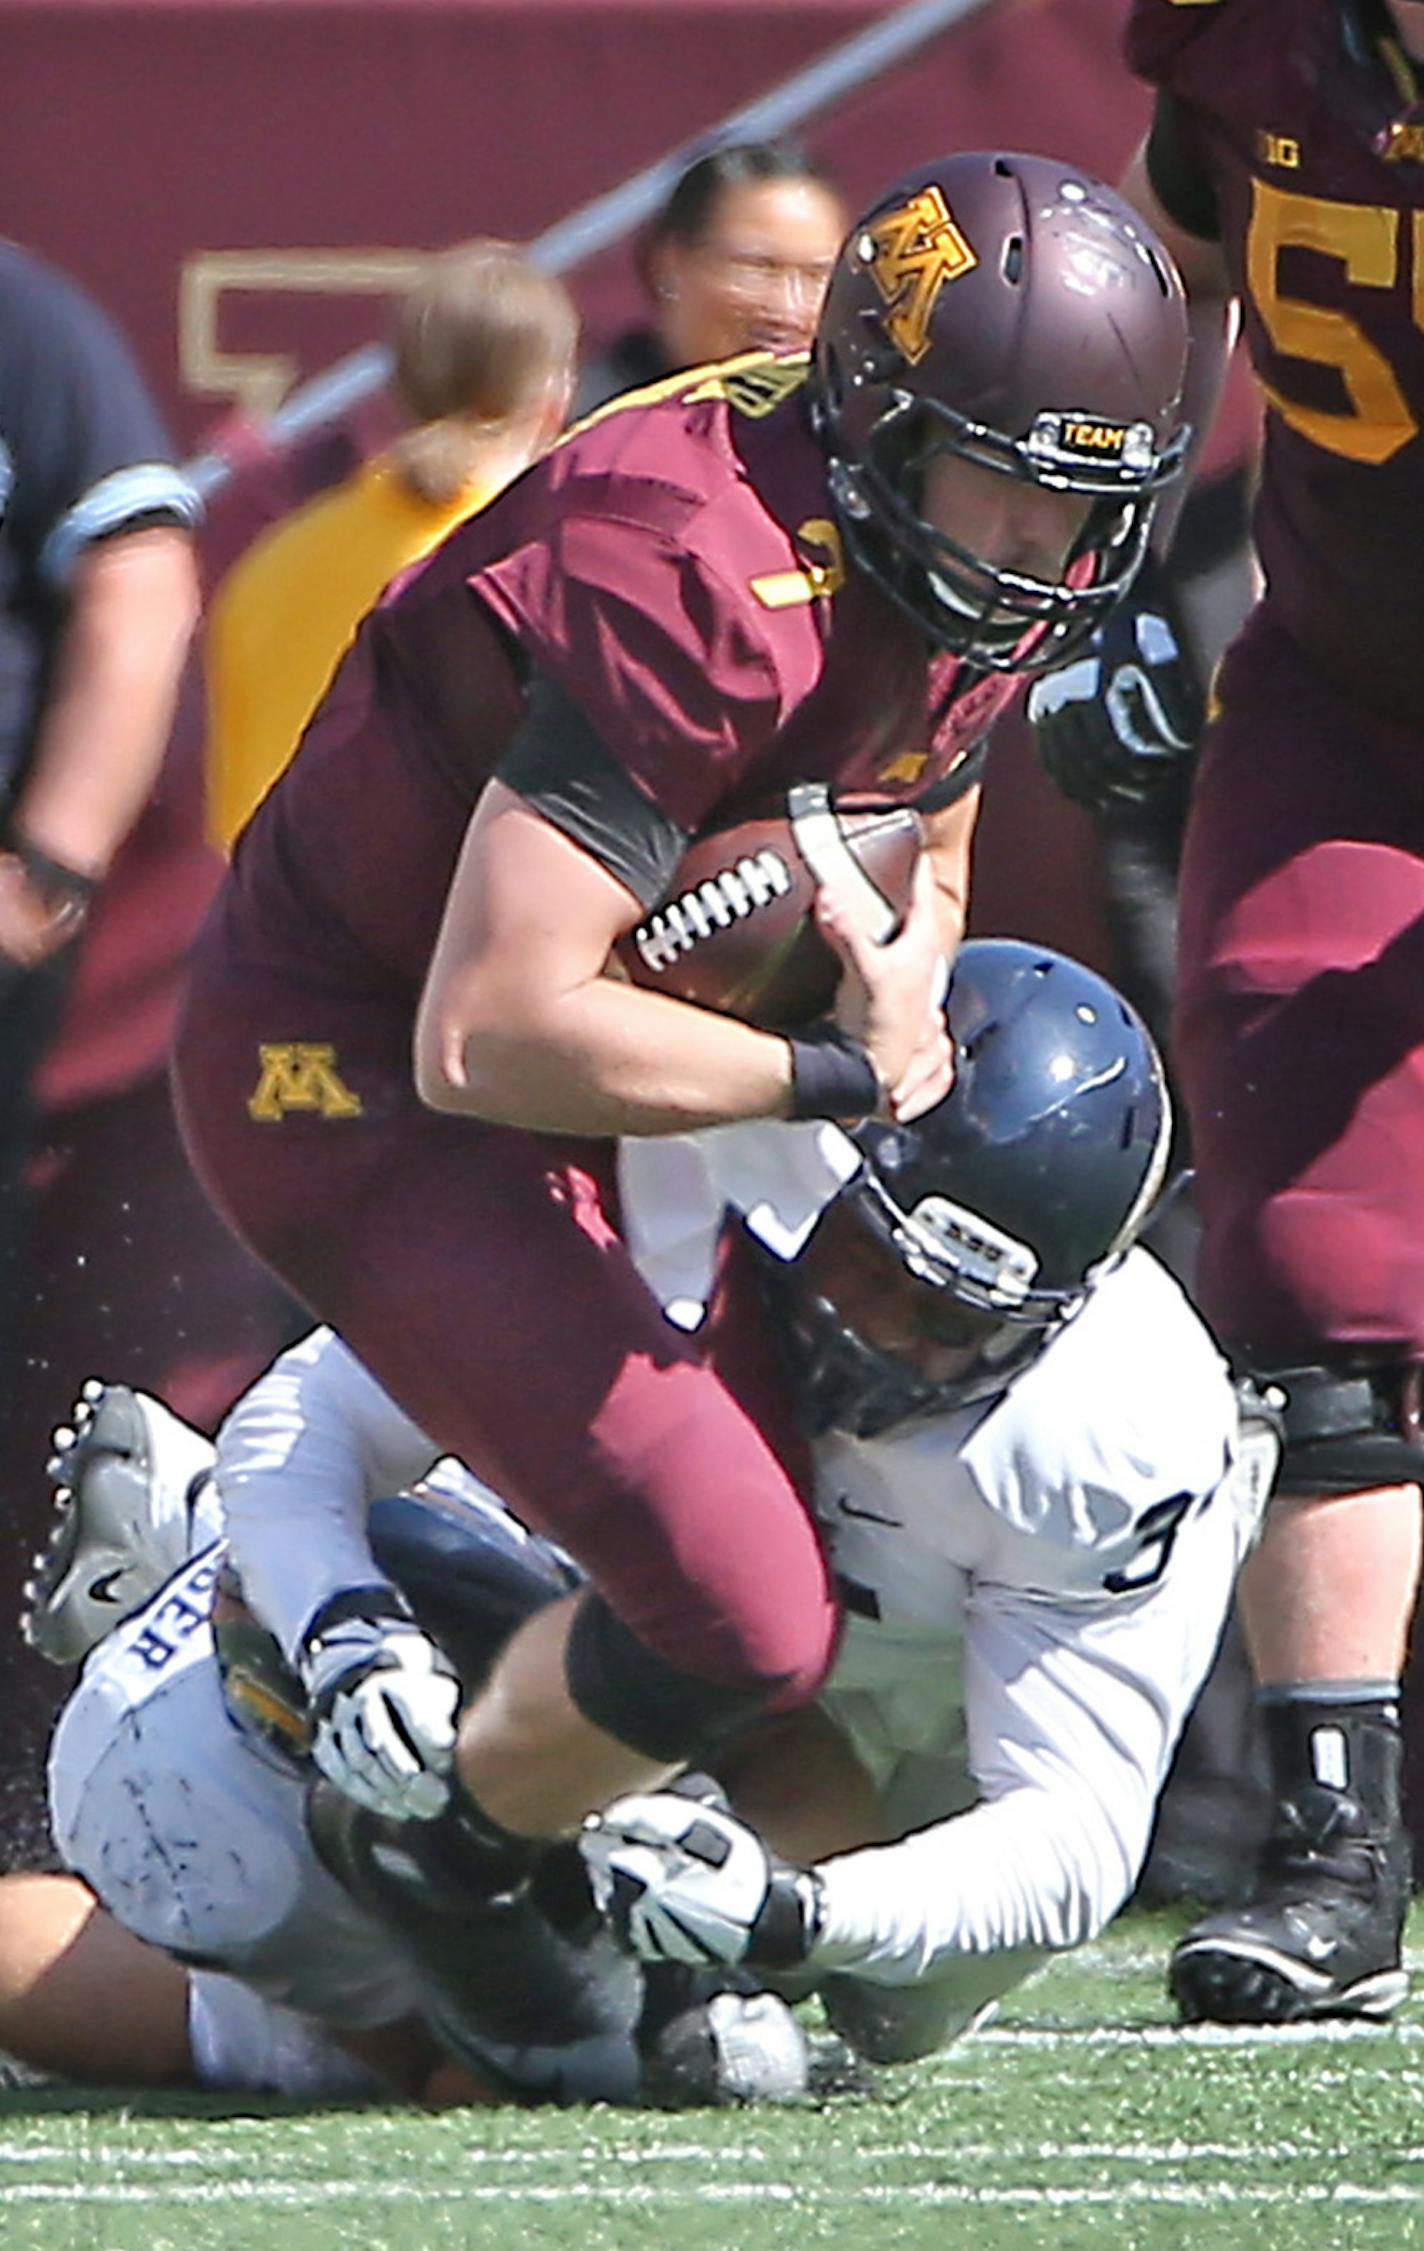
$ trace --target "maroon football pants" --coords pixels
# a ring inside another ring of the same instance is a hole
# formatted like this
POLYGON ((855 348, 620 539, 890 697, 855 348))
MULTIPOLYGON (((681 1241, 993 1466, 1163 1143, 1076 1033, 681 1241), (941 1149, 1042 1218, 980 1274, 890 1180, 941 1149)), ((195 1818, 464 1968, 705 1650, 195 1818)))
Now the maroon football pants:
POLYGON ((1199 1280, 1201 1304, 1222 1335, 1263 1358, 1312 1360, 1339 1346, 1424 1360, 1424 733, 1374 716, 1330 691, 1263 608, 1227 657, 1220 685, 1222 711, 1206 742, 1183 860, 1176 1059, 1189 1110, 1204 1234, 1199 1280))
POLYGON ((176 1084, 185 1140, 205 1186, 241 1238, 320 1319, 330 1322, 430 1437, 492 1483, 530 1523, 565 1545, 636 1639, 677 1670, 777 1706, 813 1695, 833 1655, 837 1610, 804 1493, 806 1464, 751 1280, 733 1271, 706 1341, 686 1338, 667 1324, 616 1233, 611 1145, 532 1135, 429 1112, 412 1089, 409 1006, 306 988, 299 976, 234 973, 211 934, 200 951, 176 1049, 176 1084))

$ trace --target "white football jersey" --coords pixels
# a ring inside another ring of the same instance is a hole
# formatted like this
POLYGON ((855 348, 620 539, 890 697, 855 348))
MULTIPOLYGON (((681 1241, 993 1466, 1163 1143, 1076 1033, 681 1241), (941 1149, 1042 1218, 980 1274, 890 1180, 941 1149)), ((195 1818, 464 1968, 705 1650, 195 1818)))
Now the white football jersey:
MULTIPOLYGON (((1017 1977, 1026 1958, 1093 1936, 1132 1889, 1146 1850, 1155 1803, 1178 1737, 1216 1648, 1238 1570, 1257 1528, 1265 1488, 1240 1451, 1234 1391, 1213 1341, 1171 1277, 1144 1251, 1135 1250, 1001 1399, 861 1441, 835 1435, 817 1443, 817 1503, 849 1619, 825 1698, 877 1785, 904 1842, 826 1863, 827 1959, 891 1986, 942 1976, 967 1957, 997 1957, 1017 1977)), ((977 2006, 995 1982, 970 1979, 977 2006)))
POLYGON ((1167 1569, 1184 1517, 1208 1502, 1229 1468, 1237 1423, 1224 1362, 1176 1284, 1148 1252, 1135 1249, 1000 1399, 908 1424, 867 1441, 832 1433, 817 1442, 817 1509, 854 1614, 877 1616, 903 1635, 919 1630, 941 1641, 972 1584, 994 1584, 1055 1600, 1092 1602, 1153 1584, 1167 1569))
POLYGON ((60 1718, 50 1745, 48 1772, 52 1834, 66 1866, 84 1879, 119 1922, 147 1942, 240 1979, 278 2007, 335 2027, 361 2029, 396 2021, 419 2007, 418 1983, 399 1948, 326 1872, 310 1843, 304 1817, 306 1775, 232 1720, 225 1703, 212 1633, 211 1606, 222 1557, 221 1544, 202 1551, 94 1650, 60 1718))

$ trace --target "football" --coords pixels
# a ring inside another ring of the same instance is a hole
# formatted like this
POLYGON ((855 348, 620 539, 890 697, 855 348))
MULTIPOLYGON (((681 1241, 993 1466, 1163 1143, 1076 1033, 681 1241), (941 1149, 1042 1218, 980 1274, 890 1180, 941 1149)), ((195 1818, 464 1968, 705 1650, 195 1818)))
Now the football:
POLYGON ((821 785, 798 785, 786 793, 785 810, 747 818, 696 837, 689 844, 666 896, 614 950, 633 983, 774 1030, 793 1030, 826 1013, 834 999, 841 964, 813 921, 817 886, 834 872, 849 873, 864 895, 877 939, 892 936, 907 907, 923 839, 921 821, 911 808, 836 804, 821 785))

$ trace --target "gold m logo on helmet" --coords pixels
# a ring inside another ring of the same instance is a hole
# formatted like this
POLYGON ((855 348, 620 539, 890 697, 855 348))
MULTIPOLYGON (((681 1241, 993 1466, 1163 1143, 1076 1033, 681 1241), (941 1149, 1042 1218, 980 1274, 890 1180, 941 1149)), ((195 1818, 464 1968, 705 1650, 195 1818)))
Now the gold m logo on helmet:
POLYGON ((929 324, 942 288, 978 265, 978 257, 953 218, 938 186, 922 188, 908 203, 876 218, 867 228, 862 255, 889 310, 883 322, 888 333, 909 363, 917 363, 929 349, 929 324))
POLYGON ((361 1099, 345 1085, 336 1067, 334 1047, 328 1044, 285 1043, 259 1045, 260 1080, 247 1105, 251 1117, 258 1122, 277 1122, 290 1112, 316 1112, 328 1120, 362 1116, 361 1099))

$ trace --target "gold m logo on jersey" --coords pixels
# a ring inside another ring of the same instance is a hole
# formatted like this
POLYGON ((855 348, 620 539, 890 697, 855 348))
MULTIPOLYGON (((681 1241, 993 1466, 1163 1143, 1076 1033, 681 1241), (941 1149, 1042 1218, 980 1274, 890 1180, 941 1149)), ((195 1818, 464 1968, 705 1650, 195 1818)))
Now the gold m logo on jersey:
POLYGON ((362 1101, 343 1081, 336 1066, 334 1047, 328 1044, 284 1043, 259 1045, 260 1079, 247 1105, 251 1117, 258 1122, 278 1122, 291 1112, 316 1112, 328 1120, 362 1116, 362 1101))
POLYGON ((889 309, 883 325, 908 362, 917 363, 929 349, 929 325, 938 298, 944 286, 973 269, 980 260, 953 218, 938 186, 930 185, 919 192, 909 202, 875 219, 866 229, 860 253, 889 309))

